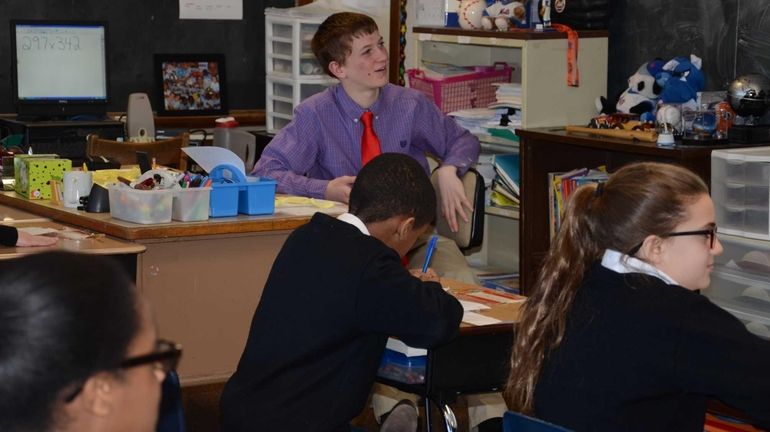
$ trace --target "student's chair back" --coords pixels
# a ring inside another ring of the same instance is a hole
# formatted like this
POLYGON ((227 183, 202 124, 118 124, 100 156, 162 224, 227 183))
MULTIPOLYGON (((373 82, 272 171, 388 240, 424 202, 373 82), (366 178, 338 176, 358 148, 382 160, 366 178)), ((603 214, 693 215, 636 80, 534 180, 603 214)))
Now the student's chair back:
MULTIPOLYGON (((467 196, 473 207, 469 222, 464 221, 458 217, 459 230, 456 232, 452 232, 445 217, 441 213, 441 208, 437 209, 436 228, 437 233, 455 241, 462 253, 481 246, 483 238, 484 226, 485 203, 484 180, 479 172, 471 168, 461 178, 467 196)), ((441 198, 440 191, 438 187, 438 172, 434 170, 431 179, 437 194, 438 202, 441 203, 441 198)))
POLYGON ((509 411, 503 415, 503 432, 571 432, 570 430, 554 424, 550 423, 518 413, 509 411))
POLYGON ((137 164, 137 151, 146 152, 151 159, 155 158, 156 164, 176 168, 180 166, 182 155, 181 148, 189 145, 189 134, 185 132, 179 136, 171 139, 146 142, 122 142, 99 138, 99 136, 93 134, 88 137, 87 151, 87 155, 92 156, 104 156, 109 157, 117 161, 122 165, 133 165, 137 164))

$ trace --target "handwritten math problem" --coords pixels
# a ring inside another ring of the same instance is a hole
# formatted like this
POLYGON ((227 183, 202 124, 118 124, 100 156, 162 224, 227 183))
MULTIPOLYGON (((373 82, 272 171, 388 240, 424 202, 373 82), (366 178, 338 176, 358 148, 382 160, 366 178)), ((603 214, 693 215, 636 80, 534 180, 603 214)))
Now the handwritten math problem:
POLYGON ((18 47, 23 50, 28 51, 54 50, 63 51, 80 51, 80 38, 77 36, 45 36, 33 35, 31 36, 24 36, 20 38, 18 47))

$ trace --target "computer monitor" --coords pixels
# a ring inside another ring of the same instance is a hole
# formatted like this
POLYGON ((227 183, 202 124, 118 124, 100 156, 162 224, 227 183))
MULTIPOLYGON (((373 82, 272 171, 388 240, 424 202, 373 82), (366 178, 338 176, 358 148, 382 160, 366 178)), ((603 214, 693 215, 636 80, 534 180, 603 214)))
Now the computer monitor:
POLYGON ((89 120, 104 116, 109 102, 109 87, 107 57, 107 26, 106 22, 21 20, 12 20, 10 25, 11 35, 11 53, 13 88, 13 98, 20 118, 35 118, 76 119, 82 117, 89 120))

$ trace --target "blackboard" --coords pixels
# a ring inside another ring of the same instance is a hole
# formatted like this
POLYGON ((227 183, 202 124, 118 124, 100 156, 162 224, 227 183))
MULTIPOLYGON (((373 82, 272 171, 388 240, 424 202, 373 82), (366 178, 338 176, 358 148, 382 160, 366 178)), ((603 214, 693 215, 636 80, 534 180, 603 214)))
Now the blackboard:
POLYGON ((243 0, 244 20, 179 20, 179 0, 132 0, 128 1, 92 0, 4 0, 0 22, 0 113, 16 112, 12 102, 9 20, 14 19, 44 19, 95 20, 108 22, 108 63, 110 78, 111 103, 107 111, 125 111, 129 94, 133 92, 145 92, 151 95, 154 90, 153 53, 221 53, 225 55, 229 103, 231 109, 265 108, 265 44, 264 11, 265 7, 293 7, 295 0, 243 0))
POLYGON ((706 79, 706 90, 725 90, 731 81, 738 75, 751 72, 758 72, 770 76, 770 3, 766 0, 699 0, 691 1, 651 0, 615 0, 612 3, 609 46, 608 95, 615 96, 627 87, 627 79, 643 64, 651 59, 658 57, 668 60, 676 56, 697 55, 703 59, 703 69, 706 79))

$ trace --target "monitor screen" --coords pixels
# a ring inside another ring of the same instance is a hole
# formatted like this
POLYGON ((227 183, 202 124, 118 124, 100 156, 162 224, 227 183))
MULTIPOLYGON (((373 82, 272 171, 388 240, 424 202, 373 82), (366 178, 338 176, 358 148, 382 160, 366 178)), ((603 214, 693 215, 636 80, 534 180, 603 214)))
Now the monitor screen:
POLYGON ((157 111, 158 115, 215 115, 227 113, 227 108, 225 86, 225 73, 224 56, 220 54, 155 54, 155 71, 157 90, 158 107, 157 111))
POLYGON ((15 100, 19 115, 62 117, 78 115, 104 113, 108 102, 107 41, 107 23, 95 22, 77 22, 29 21, 13 20, 11 24, 12 58, 13 63, 15 100))

